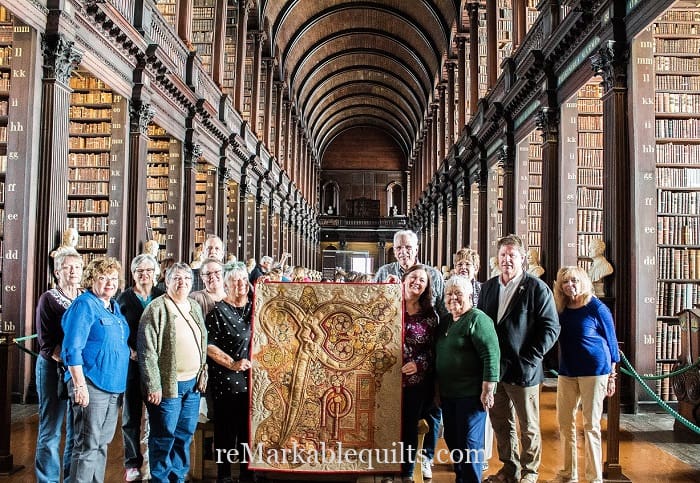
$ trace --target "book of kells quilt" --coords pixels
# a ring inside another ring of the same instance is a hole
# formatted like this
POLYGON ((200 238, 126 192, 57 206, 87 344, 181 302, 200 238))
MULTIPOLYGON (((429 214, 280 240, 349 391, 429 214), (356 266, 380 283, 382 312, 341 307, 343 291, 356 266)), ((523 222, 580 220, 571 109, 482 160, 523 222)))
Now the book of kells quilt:
POLYGON ((394 472, 400 470, 401 450, 401 394, 402 326, 401 284, 274 283, 257 284, 253 322, 250 443, 248 459, 250 469, 291 472, 394 472))

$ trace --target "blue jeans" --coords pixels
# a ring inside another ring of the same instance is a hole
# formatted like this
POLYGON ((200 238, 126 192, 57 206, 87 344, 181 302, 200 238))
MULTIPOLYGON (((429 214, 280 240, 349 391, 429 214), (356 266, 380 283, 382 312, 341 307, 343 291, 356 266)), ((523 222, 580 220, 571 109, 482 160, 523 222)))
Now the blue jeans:
POLYGON ((59 454, 59 449, 64 415, 66 419, 66 431, 65 446, 63 454, 63 471, 64 481, 67 482, 70 469, 70 463, 73 446, 73 422, 70 401, 62 400, 57 397, 57 386, 59 378, 57 371, 57 362, 40 356, 37 360, 35 373, 39 402, 39 422, 36 449, 35 472, 38 483, 57 483, 61 481, 61 460, 59 454))
POLYGON ((444 437, 452 457, 456 483, 480 483, 482 477, 484 457, 484 440, 486 413, 478 396, 459 398, 441 398, 442 413, 444 420, 444 437))
POLYGON ((424 454, 429 460, 433 460, 442 418, 442 411, 440 406, 436 405, 433 401, 433 392, 432 390, 429 402, 427 404, 423 409, 423 413, 421 417, 425 419, 429 426, 429 429, 425 436, 423 448, 424 448, 424 454))
POLYGON ((143 456, 140 450, 140 441, 141 425, 143 413, 143 401, 140 380, 140 375, 138 361, 130 360, 127 375, 127 381, 122 410, 122 428, 124 447, 124 464, 125 468, 140 468, 143 464, 143 456))
POLYGON ((148 443, 149 458, 152 483, 184 482, 190 468, 190 444, 198 422, 200 398, 200 393, 195 392, 196 378, 178 383, 178 397, 163 399, 159 405, 147 403, 150 425, 150 433, 148 443))
POLYGON ((106 392, 96 387, 87 379, 86 384, 89 395, 89 402, 87 407, 82 407, 74 402, 73 380, 71 380, 68 387, 70 392, 74 419, 74 444, 70 472, 71 483, 100 483, 105 481, 105 474, 108 446, 111 442, 115 432, 121 398, 121 393, 112 393, 106 392))

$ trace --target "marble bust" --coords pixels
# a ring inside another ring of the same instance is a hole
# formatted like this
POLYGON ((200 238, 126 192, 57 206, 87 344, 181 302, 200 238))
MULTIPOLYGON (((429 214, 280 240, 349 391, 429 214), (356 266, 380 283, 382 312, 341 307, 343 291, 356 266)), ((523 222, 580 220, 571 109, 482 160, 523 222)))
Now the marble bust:
POLYGON ((545 270, 539 263, 539 251, 531 247, 527 252, 527 272, 532 275, 538 278, 542 276, 545 270))
POLYGON ((603 297, 605 296, 603 279, 613 273, 613 267, 605 257, 603 254, 606 246, 602 239, 594 239, 589 243, 588 252, 589 256, 592 260, 592 264, 589 269, 588 273, 593 285, 594 294, 598 297, 603 297))

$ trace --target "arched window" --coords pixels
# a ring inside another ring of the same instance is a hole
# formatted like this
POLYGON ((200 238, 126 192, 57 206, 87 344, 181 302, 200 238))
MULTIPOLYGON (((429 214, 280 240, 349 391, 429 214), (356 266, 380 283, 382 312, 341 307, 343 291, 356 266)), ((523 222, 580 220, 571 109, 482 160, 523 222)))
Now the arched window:
POLYGON ((403 214, 404 210, 404 200, 403 187, 396 182, 391 182, 387 187, 387 216, 397 216, 403 214))
POLYGON ((330 215, 339 215, 339 200, 340 190, 338 184, 334 181, 328 181, 323 185, 322 192, 322 206, 323 214, 330 215))

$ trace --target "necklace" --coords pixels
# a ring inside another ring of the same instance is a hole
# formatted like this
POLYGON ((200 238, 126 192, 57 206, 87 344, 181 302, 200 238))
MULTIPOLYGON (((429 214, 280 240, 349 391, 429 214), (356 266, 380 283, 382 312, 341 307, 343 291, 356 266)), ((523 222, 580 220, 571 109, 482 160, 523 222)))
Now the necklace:
POLYGON ((241 321, 244 321, 246 316, 247 316, 250 305, 250 302, 246 302, 244 306, 242 307, 238 307, 232 304, 230 304, 238 316, 241 321))

